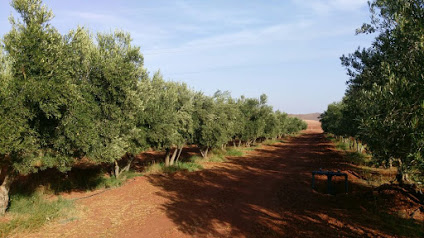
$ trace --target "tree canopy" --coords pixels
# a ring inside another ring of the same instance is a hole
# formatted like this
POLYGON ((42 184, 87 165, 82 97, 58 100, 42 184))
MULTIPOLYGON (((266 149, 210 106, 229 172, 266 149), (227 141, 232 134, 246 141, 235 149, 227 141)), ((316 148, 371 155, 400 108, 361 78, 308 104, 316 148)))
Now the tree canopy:
MULTIPOLYGON (((198 146, 205 158, 209 149, 222 148, 229 142, 251 145, 259 138, 273 138, 305 129, 307 124, 297 119, 293 119, 267 105, 267 95, 262 95, 258 98, 232 98, 229 92, 217 92, 210 97, 189 88, 186 84, 164 80, 160 72, 150 75, 144 67, 140 47, 133 45, 129 34, 121 31, 93 34, 81 26, 63 35, 51 24, 53 13, 39 0, 12 0, 11 5, 21 17, 9 19, 13 28, 3 37, 0 46, 0 146, 1 185, 6 194, 0 194, 5 198, 15 175, 32 173, 49 168, 56 168, 63 172, 70 169, 83 158, 95 164, 110 164, 112 173, 118 177, 122 170, 128 169, 134 156, 149 148, 166 151, 166 166, 172 165, 184 146, 190 144, 198 146), (128 162, 121 168, 123 158, 128 162)), ((0 205, 0 213, 4 213, 5 207, 0 205)))
POLYGON ((376 161, 384 163, 397 160, 401 175, 404 179, 407 172, 419 177, 424 173, 423 147, 424 139, 424 77, 423 69, 424 61, 424 2, 420 0, 375 0, 370 5, 372 16, 371 24, 364 24, 357 33, 371 33, 376 34, 372 46, 366 49, 359 49, 350 55, 341 57, 342 63, 346 68, 350 78, 345 96, 341 103, 331 104, 321 118, 324 130, 338 135, 355 137, 364 142, 376 161))

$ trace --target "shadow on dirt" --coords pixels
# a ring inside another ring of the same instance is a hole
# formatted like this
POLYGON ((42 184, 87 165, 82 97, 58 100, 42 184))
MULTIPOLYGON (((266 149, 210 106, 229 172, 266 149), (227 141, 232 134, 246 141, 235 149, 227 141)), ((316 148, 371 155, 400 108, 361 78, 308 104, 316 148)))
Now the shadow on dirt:
MULTIPOLYGON (((387 205, 390 198, 376 195, 371 188, 350 182, 350 195, 340 194, 336 196, 325 195, 325 178, 319 178, 317 191, 311 190, 311 171, 320 169, 327 170, 355 170, 343 161, 343 158, 327 141, 323 134, 307 134, 291 139, 291 143, 274 145, 258 149, 246 158, 234 158, 211 169, 192 173, 178 173, 167 176, 148 176, 149 181, 154 185, 165 189, 159 195, 169 200, 162 208, 183 233, 197 237, 211 236, 216 237, 232 237, 236 236, 255 237, 328 237, 389 236, 403 236, 420 237, 423 233, 423 225, 411 220, 387 214, 387 205)), ((335 180, 337 191, 343 191, 343 182, 335 180)))
MULTIPOLYGON (((41 190, 49 193, 58 194, 72 192, 82 192, 91 191, 97 189, 104 184, 106 180, 112 177, 113 166, 109 163, 99 164, 94 164, 87 161, 80 163, 73 167, 70 171, 62 172, 55 168, 49 168, 37 173, 32 173, 26 176, 19 176, 11 187, 11 195, 32 196, 36 191, 41 190)), ((159 163, 164 161, 165 152, 151 151, 138 154, 131 167, 131 171, 142 173, 146 167, 154 163, 159 163)), ((199 149, 194 146, 187 146, 183 151, 180 160, 188 160, 190 157, 199 153, 199 149)), ((121 167, 127 164, 127 158, 125 157, 119 161, 121 167)))

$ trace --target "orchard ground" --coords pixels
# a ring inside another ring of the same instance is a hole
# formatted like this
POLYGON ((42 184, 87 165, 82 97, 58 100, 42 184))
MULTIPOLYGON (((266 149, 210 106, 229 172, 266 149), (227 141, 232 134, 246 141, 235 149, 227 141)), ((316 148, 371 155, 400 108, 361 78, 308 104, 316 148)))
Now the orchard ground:
MULTIPOLYGON (((133 178, 119 188, 86 194, 76 193, 65 195, 66 199, 90 195, 95 195, 76 201, 74 214, 68 218, 49 223, 34 233, 15 234, 16 237, 341 237, 394 237, 405 236, 418 237, 423 235, 422 213, 418 212, 413 219, 409 216, 417 207, 412 198, 401 194, 399 189, 390 189, 379 192, 360 176, 362 168, 346 162, 342 153, 335 148, 322 132, 319 122, 308 121, 308 128, 300 135, 272 145, 264 145, 249 153, 244 157, 231 157, 225 163, 207 163, 203 171, 155 175, 133 178), (335 184, 338 194, 334 196, 325 194, 326 188, 326 177, 318 177, 316 190, 311 190, 311 171, 318 170, 339 170, 349 174, 349 194, 343 194, 343 180, 336 179, 335 184)), ((379 169, 373 169, 373 173, 380 173, 385 176, 379 169)))

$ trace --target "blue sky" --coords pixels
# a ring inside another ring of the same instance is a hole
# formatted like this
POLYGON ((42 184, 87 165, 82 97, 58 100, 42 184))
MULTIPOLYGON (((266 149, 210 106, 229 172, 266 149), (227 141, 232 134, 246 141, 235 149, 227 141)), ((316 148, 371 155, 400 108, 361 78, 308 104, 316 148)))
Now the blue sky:
MULTIPOLYGON (((145 65, 150 72, 160 69, 166 79, 185 82, 193 88, 211 95, 218 89, 230 91, 235 98, 241 95, 256 97, 265 92, 269 97, 269 103, 276 109, 291 113, 323 112, 329 103, 340 100, 346 88, 347 77, 339 59, 340 55, 351 53, 359 46, 369 46, 373 36, 355 35, 355 30, 365 22, 369 22, 369 15, 367 0, 330 0, 240 1, 193 1, 183 0, 179 1, 93 0, 89 1, 79 0, 45 0, 44 3, 53 10, 55 17, 51 23, 64 34, 78 25, 87 27, 93 32, 108 32, 121 29, 130 33, 136 45, 140 46, 145 59, 145 65)), ((4 34, 11 28, 7 18, 12 14, 17 15, 6 0, 0 2, 0 35, 4 34)))

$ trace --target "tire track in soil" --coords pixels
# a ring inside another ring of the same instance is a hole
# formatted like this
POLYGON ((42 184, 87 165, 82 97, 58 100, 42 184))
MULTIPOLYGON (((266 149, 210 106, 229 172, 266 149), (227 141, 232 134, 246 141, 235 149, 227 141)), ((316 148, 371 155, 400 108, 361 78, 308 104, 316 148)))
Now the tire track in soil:
POLYGON ((318 123, 309 121, 309 126, 305 133, 286 142, 260 148, 241 158, 230 158, 228 162, 211 164, 204 170, 191 173, 180 172, 172 175, 156 175, 136 178, 119 188, 106 191, 100 195, 79 201, 76 205, 78 213, 75 221, 50 223, 36 233, 18 235, 28 237, 327 237, 390 236, 372 225, 375 221, 363 217, 364 211, 360 209, 360 201, 353 201, 345 195, 330 196, 311 190, 311 171, 319 169, 340 169, 341 156, 325 138, 318 123))

